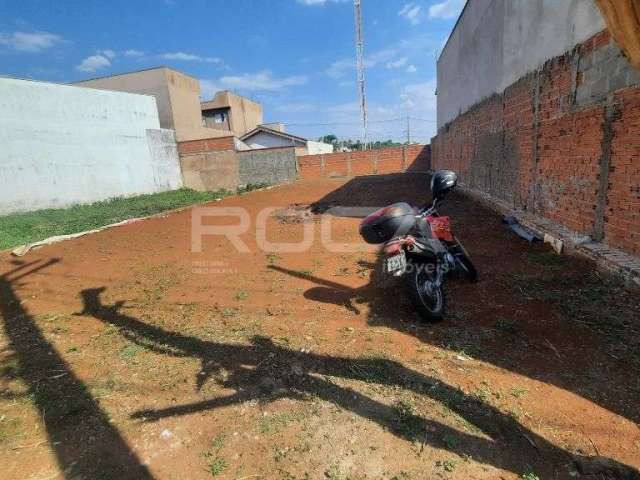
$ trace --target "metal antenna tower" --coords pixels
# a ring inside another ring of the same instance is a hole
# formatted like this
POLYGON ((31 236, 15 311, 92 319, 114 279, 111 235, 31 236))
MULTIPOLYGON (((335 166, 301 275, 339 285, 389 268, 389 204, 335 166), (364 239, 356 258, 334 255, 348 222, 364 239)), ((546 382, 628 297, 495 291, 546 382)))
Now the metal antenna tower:
POLYGON ((367 110, 365 88, 365 80, 364 71, 365 67, 364 60, 364 44, 362 28, 361 9, 361 0, 354 0, 354 11, 355 29, 356 51, 357 82, 359 95, 359 101, 362 118, 362 139, 363 149, 367 149, 367 110))

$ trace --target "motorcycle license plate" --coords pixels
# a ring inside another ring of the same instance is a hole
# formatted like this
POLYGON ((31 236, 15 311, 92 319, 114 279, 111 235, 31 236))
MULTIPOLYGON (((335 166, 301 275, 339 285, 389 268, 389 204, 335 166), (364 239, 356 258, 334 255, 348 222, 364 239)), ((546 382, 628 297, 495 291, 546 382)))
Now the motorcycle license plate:
POLYGON ((406 257, 403 251, 400 254, 389 257, 386 260, 386 269, 387 273, 394 274, 398 275, 404 271, 406 267, 406 257))

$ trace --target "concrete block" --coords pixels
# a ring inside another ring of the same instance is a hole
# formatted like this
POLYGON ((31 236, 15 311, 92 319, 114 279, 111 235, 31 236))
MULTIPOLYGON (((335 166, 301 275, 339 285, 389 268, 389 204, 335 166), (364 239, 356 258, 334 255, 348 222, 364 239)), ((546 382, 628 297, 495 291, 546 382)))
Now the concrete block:
POLYGON ((549 233, 545 233, 544 236, 544 241, 545 243, 549 243, 557 254, 561 254, 563 250, 564 246, 564 242, 560 239, 555 237, 549 233))
POLYGON ((605 46, 595 50, 594 55, 594 64, 599 65, 607 61, 610 59, 614 58, 620 54, 620 50, 616 46, 610 43, 605 46))
POLYGON ((576 96, 576 104, 579 106, 585 106, 591 103, 590 87, 586 86, 582 86, 577 89, 576 96))
POLYGON ((256 184, 264 184, 274 185, 295 180, 297 175, 296 166, 296 157, 294 148, 278 148, 274 149, 260 149, 241 152, 237 154, 238 159, 239 185, 256 184))
POLYGON ((623 58, 618 58, 616 61, 615 68, 613 72, 612 71, 612 75, 616 75, 623 74, 626 78, 627 65, 623 58))
POLYGON ((626 77, 626 84, 629 86, 637 85, 640 84, 640 70, 632 67, 631 67, 627 70, 626 77))
POLYGON ((590 97, 595 98, 602 98, 609 93, 609 83, 607 77, 603 77, 598 79, 592 83, 589 88, 590 93, 590 97))
POLYGON ((627 86, 626 79, 627 81, 626 75, 624 72, 611 76, 609 79, 609 92, 613 92, 627 86))
POLYGON ((608 58, 601 62, 598 66, 597 71, 599 76, 607 76, 615 73, 617 66, 617 58, 608 58))
POLYGON ((579 66, 579 70, 580 72, 584 72, 592 68, 593 64, 593 52, 590 51, 580 57, 579 66))

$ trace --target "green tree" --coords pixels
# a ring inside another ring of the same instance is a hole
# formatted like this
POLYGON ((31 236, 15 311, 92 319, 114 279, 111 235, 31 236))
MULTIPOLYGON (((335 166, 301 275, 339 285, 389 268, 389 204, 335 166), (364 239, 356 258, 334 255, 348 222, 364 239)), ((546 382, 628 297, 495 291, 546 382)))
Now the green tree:
POLYGON ((331 144, 335 146, 336 146, 338 142, 338 138, 336 135, 330 134, 319 138, 318 141, 321 142, 331 144))

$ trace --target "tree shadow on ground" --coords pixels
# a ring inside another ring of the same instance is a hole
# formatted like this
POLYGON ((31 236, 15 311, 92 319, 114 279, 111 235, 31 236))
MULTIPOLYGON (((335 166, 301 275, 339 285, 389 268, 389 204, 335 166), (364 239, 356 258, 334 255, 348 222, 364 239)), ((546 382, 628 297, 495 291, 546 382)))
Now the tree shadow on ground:
MULTIPOLYGON (((104 305, 100 297, 105 288, 82 290, 84 310, 77 315, 90 316, 119 329, 120 333, 130 341, 158 354, 199 359, 201 366, 196 383, 199 388, 211 377, 221 385, 236 391, 232 395, 161 409, 138 411, 132 417, 147 421, 199 412, 254 399, 267 402, 280 398, 303 399, 313 397, 330 402, 384 427, 398 437, 454 452, 462 456, 470 456, 477 461, 520 474, 533 467, 546 478, 565 478, 574 458, 566 451, 554 445, 487 403, 439 380, 418 373, 397 362, 382 358, 346 358, 294 351, 275 344, 269 338, 254 336, 250 345, 227 344, 203 340, 147 324, 121 312, 124 302, 117 302, 113 305, 104 305), (407 412, 400 416, 396 408, 377 401, 351 388, 341 386, 329 377, 401 387, 444 404, 476 429, 480 434, 465 433, 436 421, 407 412), (217 375, 225 370, 228 376, 217 375)), ((631 468, 606 459, 607 468, 618 478, 639 478, 631 468)))
POLYGON ((0 315, 4 321, 4 330, 17 363, 17 367, 3 369, 2 375, 6 380, 19 378, 27 385, 29 394, 45 426, 50 446, 65 477, 70 479, 85 478, 152 479, 151 474, 131 450, 123 438, 82 382, 42 333, 14 290, 23 279, 57 263, 58 258, 44 262, 35 261, 30 263, 14 262, 16 268, 0 276, 0 315))
MULTIPOLYGON (((519 374, 568 390, 636 423, 640 422, 640 383, 638 373, 640 362, 640 307, 635 296, 596 275, 594 264, 579 258, 555 255, 544 245, 527 243, 508 230, 494 211, 462 194, 454 192, 439 207, 441 213, 451 216, 455 232, 470 253, 480 273, 480 282, 476 284, 446 280, 445 287, 449 309, 444 323, 434 326, 420 323, 399 287, 380 278, 380 264, 372 266, 373 274, 369 285, 356 289, 313 276, 303 277, 319 284, 303 293, 307 299, 337 304, 358 313, 358 304, 367 304, 370 311, 368 323, 410 333, 422 341, 455 350, 461 350, 473 357, 519 374)), ((419 206, 429 199, 427 174, 393 174, 353 178, 312 205, 314 212, 340 215, 341 207, 383 206, 400 200, 419 206)), ((273 267, 289 275, 302 278, 297 272, 273 267)))

